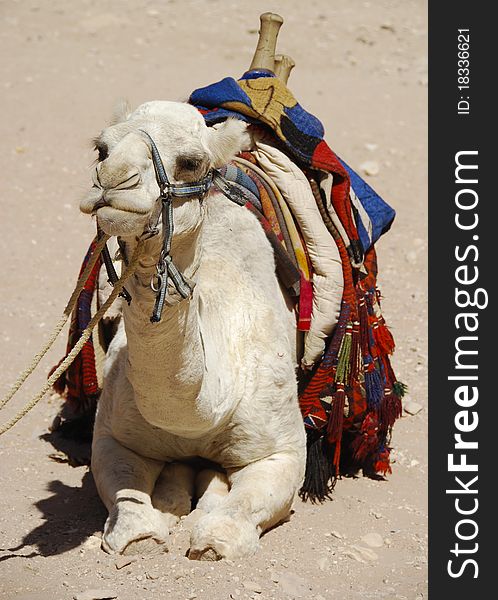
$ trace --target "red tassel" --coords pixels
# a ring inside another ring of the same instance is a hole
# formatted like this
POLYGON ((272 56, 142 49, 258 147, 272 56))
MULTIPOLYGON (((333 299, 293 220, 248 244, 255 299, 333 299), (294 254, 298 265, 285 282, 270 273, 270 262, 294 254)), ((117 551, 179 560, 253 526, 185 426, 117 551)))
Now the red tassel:
POLYGON ((336 479, 339 475, 340 460, 341 452, 341 442, 337 441, 335 445, 335 446, 333 461, 334 472, 336 479))
POLYGON ((359 331, 362 357, 368 356, 369 352, 369 322, 368 313, 364 296, 359 301, 359 311, 358 309, 359 317, 359 331))
POLYGON ((401 399, 395 394, 391 388, 386 388, 384 397, 381 404, 380 415, 380 427, 382 431, 386 432, 393 426, 395 422, 402 414, 402 408, 401 399))
POLYGON ((337 383, 336 390, 333 395, 332 407, 328 422, 327 431, 327 438, 330 443, 341 442, 344 416, 345 396, 345 389, 343 383, 337 383))
POLYGON ((344 418, 345 398, 345 391, 343 383, 337 383, 335 392, 333 395, 332 409, 329 418, 327 429, 327 441, 331 444, 335 444, 334 453, 332 461, 335 477, 338 477, 339 473, 341 450, 341 443, 342 439, 344 418))
POLYGON ((352 443, 353 457, 356 462, 361 463, 377 449, 379 441, 378 438, 378 422, 376 414, 374 412, 370 412, 365 417, 362 424, 361 432, 352 443))
POLYGON ((394 338, 388 328, 384 321, 383 317, 380 317, 377 322, 373 329, 374 337, 376 343, 381 353, 390 355, 394 352, 395 346, 394 338))
POLYGON ((389 450, 385 447, 378 455, 375 460, 373 464, 374 471, 383 475, 389 474, 393 473, 390 465, 389 450))

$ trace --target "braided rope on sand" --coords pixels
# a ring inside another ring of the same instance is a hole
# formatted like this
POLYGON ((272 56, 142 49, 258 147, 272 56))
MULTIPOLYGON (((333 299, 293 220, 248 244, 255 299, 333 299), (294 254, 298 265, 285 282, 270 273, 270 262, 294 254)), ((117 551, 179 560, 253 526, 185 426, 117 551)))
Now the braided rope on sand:
MULTIPOLYGON (((64 360, 48 379, 40 391, 9 421, 0 427, 0 436, 9 430, 31 410, 42 398, 60 376, 72 363, 90 336, 94 328, 115 300, 123 288, 126 282, 136 269, 140 256, 144 240, 140 239, 130 261, 108 298, 92 318, 76 344, 64 360)), ((90 272, 88 268, 90 264, 94 265, 100 251, 108 238, 104 237, 98 243, 84 273, 78 282, 77 286, 64 312, 64 316, 58 324, 51 338, 51 344, 47 343, 43 350, 36 355, 31 364, 20 376, 12 389, 2 401, 1 406, 4 406, 34 369, 57 336, 55 332, 64 318, 67 319, 71 311, 66 316, 66 312, 72 303, 75 295, 77 300, 80 292, 76 295, 77 290, 86 273, 88 278, 90 272)), ((85 278, 82 285, 86 282, 85 278)))

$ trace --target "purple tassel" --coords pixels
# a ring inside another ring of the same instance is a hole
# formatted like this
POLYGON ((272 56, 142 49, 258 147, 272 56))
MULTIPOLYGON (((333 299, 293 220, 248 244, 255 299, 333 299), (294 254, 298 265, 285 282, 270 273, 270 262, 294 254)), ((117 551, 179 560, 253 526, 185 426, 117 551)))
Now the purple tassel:
POLYGON ((378 369, 374 369, 370 371, 366 371, 365 376, 365 381, 366 395, 369 408, 372 409, 379 410, 384 393, 384 387, 383 387, 381 375, 378 369))

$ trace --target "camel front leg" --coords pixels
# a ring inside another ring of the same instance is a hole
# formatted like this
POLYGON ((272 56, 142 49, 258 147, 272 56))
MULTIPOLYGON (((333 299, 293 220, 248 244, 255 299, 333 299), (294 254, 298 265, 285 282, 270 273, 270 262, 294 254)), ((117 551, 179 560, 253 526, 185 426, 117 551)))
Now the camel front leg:
POLYGON ((196 510, 207 513, 213 510, 222 502, 229 492, 229 482, 225 473, 211 469, 204 469, 197 474, 195 482, 196 493, 198 500, 196 510))
POLYGON ((233 559, 253 554, 257 550, 261 533, 285 519, 288 518, 293 500, 304 475, 304 458, 292 453, 279 453, 236 470, 229 472, 230 492, 215 509, 200 519, 192 531, 189 558, 201 560, 217 560, 221 558, 233 559))
POLYGON ((152 503, 154 507, 161 511, 170 522, 170 527, 172 527, 179 521, 181 517, 189 514, 191 510, 192 500, 194 493, 195 470, 189 465, 178 462, 174 462, 165 465, 156 482, 152 498, 152 503))
POLYGON ((139 554, 166 549, 164 545, 169 533, 169 522, 160 511, 153 507, 151 497, 156 481, 163 467, 163 462, 143 457, 124 447, 109 435, 94 438, 92 453, 92 471, 100 497, 110 513, 105 525, 102 541, 102 547, 108 553, 139 554))

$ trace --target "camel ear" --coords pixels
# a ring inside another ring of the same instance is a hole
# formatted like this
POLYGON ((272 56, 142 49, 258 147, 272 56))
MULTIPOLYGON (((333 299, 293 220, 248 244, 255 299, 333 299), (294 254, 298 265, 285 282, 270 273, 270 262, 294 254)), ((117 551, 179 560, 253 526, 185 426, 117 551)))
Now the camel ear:
POLYGON ((115 105, 113 111, 110 125, 115 125, 122 122, 127 121, 132 112, 132 110, 128 101, 124 99, 120 99, 115 105))
POLYGON ((247 131, 247 123, 237 119, 231 118, 220 124, 208 129, 208 149, 211 155, 211 163, 214 168, 219 168, 223 166, 233 159, 235 155, 250 146, 250 137, 247 131))

